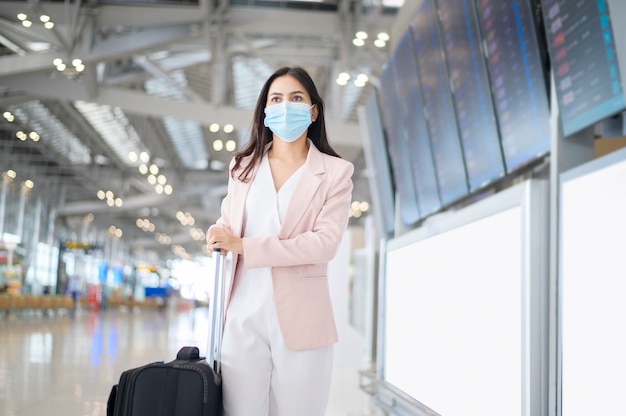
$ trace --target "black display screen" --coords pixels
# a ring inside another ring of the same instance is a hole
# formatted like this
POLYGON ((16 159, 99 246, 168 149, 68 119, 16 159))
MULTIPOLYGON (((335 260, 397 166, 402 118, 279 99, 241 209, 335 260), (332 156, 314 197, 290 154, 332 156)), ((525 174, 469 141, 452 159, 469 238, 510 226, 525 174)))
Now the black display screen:
POLYGON ((467 195, 468 191, 468 186, 454 107, 453 107, 447 69, 438 31, 438 24, 432 0, 424 0, 415 17, 410 23, 409 29, 412 33, 425 113, 442 204, 447 205, 467 195))
POLYGON ((443 43, 452 87, 453 101, 455 106, 470 190, 474 191, 506 175, 494 106, 476 12, 473 0, 436 0, 443 43))
POLYGON ((419 210, 408 151, 400 114, 400 108, 394 82, 394 76, 390 61, 388 62, 382 72, 380 78, 382 115, 386 130, 393 175, 396 189, 396 201, 402 222, 406 226, 414 225, 420 218, 419 210))
POLYGON ((544 0, 543 5, 544 19, 548 41, 548 49, 552 63, 558 101, 564 136, 570 135, 624 109, 626 105, 618 64, 608 4, 606 0, 544 0))
POLYGON ((507 172, 511 172, 527 164, 548 153, 550 149, 550 114, 548 96, 535 22, 529 0, 476 0, 480 24, 488 55, 487 64, 490 76, 499 126, 504 158, 507 172))
POLYGON ((407 147, 410 159, 420 212, 422 218, 436 212, 441 208, 436 173, 433 160, 429 135, 425 119, 419 80, 413 51, 411 34, 407 31, 400 41, 394 54, 393 61, 394 78, 399 99, 401 119, 407 141, 407 147))

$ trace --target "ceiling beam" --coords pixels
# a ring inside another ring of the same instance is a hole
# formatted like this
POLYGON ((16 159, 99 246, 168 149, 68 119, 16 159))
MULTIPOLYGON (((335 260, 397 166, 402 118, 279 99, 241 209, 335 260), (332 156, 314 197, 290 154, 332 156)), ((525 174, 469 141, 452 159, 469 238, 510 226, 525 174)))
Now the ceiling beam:
MULTIPOLYGON (((109 88, 100 88, 96 98, 89 97, 86 91, 80 83, 61 77, 50 79, 40 74, 24 74, 0 78, 0 83, 44 97, 73 101, 80 100, 94 102, 103 105, 116 106, 127 112, 140 115, 155 117, 172 117, 182 120, 194 121, 204 126, 208 126, 213 123, 225 124, 229 123, 234 125, 239 132, 247 132, 250 126, 252 111, 244 110, 229 106, 217 106, 207 103, 193 103, 152 96, 139 91, 135 91, 109 88)), ((327 130, 334 145, 361 147, 359 123, 327 120, 327 130)))
MULTIPOLYGON (((169 44, 195 38, 202 35, 188 25, 175 25, 146 29, 124 35, 116 36, 96 43, 93 48, 80 58, 86 65, 144 53, 169 44)), ((0 82, 2 82, 1 77, 11 75, 42 71, 54 71, 53 59, 57 58, 68 59, 74 58, 65 56, 63 52, 51 51, 45 53, 29 54, 25 56, 11 55, 0 58, 0 82)))

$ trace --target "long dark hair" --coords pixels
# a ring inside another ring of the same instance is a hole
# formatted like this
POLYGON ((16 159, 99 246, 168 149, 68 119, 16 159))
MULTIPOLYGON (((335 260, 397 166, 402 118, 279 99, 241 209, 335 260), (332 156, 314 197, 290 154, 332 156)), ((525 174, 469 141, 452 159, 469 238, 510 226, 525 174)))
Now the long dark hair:
POLYGON ((318 112, 317 119, 308 127, 308 136, 319 151, 335 157, 340 157, 329 144, 326 132, 324 113, 324 103, 316 88, 314 83, 309 74, 302 67, 282 67, 272 74, 265 83, 257 100, 252 123, 250 139, 243 149, 234 153, 235 163, 231 171, 231 175, 234 179, 234 172, 239 169, 243 158, 252 155, 252 160, 243 169, 237 178, 245 182, 249 180, 249 176, 254 166, 260 163, 266 145, 274 139, 271 130, 264 126, 264 110, 266 106, 270 86, 276 78, 287 75, 291 75, 299 81, 307 91, 312 101, 317 106, 318 112))

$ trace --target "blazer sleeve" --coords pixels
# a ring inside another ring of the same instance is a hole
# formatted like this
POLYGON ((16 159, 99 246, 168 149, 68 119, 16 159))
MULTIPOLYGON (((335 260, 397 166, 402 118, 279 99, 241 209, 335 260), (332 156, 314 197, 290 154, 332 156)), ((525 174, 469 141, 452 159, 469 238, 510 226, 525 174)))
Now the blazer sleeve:
POLYGON ((320 264, 327 263, 334 258, 349 220, 349 209, 352 196, 353 183, 352 178, 354 167, 350 162, 338 158, 339 162, 333 170, 328 171, 322 181, 327 181, 317 192, 322 194, 314 196, 324 199, 320 209, 313 217, 312 224, 304 226, 288 238, 282 238, 277 235, 262 237, 243 238, 243 253, 246 260, 246 267, 250 268, 265 267, 282 267, 309 264, 320 264))
POLYGON ((221 205, 220 217, 216 222, 216 223, 210 226, 209 229, 213 227, 219 227, 223 229, 232 235, 231 218, 232 190, 234 186, 234 180, 231 173, 232 168, 234 165, 234 157, 230 163, 228 174, 229 176, 226 196, 223 199, 221 205))

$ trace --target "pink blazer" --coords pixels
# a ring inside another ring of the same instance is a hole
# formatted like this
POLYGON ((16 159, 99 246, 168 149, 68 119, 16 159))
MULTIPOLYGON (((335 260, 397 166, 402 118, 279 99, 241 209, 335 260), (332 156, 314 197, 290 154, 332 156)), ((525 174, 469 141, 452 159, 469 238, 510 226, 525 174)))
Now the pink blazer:
MULTIPOLYGON (((348 161, 322 153, 309 141, 310 147, 303 171, 289 203, 278 235, 242 239, 246 268, 271 267, 275 303, 278 319, 286 346, 295 351, 316 348, 333 344, 338 339, 329 290, 327 274, 327 265, 335 256, 348 222, 353 183, 351 178, 355 167, 348 161)), ((245 204, 251 181, 246 183, 230 177, 227 195, 222 202, 221 216, 216 225, 241 238, 245 204)), ((237 264, 239 256, 233 253, 233 265, 237 264)), ((233 284, 226 290, 229 298, 233 284)), ((231 272, 234 279, 236 265, 231 272)))

